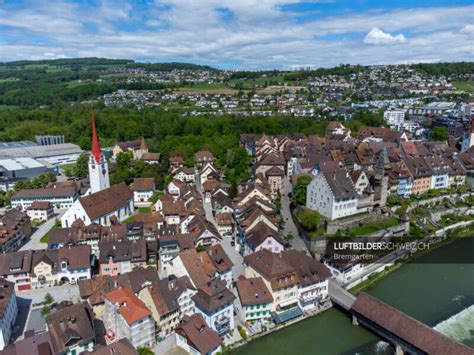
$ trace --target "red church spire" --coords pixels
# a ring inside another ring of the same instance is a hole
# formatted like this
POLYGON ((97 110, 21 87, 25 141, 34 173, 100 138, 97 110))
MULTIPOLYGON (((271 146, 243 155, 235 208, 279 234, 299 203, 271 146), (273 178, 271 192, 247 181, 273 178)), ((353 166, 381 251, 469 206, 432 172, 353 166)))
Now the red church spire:
POLYGON ((91 155, 95 157, 97 163, 98 161, 99 163, 102 152, 100 148, 95 125, 95 123, 94 114, 92 110, 92 146, 91 155))

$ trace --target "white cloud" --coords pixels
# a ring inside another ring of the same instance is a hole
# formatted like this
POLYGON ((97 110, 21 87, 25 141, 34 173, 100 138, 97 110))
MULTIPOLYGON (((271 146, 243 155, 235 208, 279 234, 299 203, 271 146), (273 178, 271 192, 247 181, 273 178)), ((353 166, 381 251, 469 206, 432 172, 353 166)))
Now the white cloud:
POLYGON ((379 64, 413 62, 434 58, 444 61, 470 60, 474 54, 474 48, 466 39, 471 26, 474 6, 407 9, 388 11, 375 10, 363 14, 345 13, 335 17, 317 17, 301 22, 296 19, 294 13, 281 10, 282 5, 301 1, 299 0, 161 0, 142 11, 124 1, 114 7, 112 1, 102 1, 98 6, 89 1, 85 6, 53 0, 55 6, 43 6, 41 2, 33 2, 31 6, 14 9, 0 8, 0 24, 5 26, 0 39, 0 61, 51 58, 47 53, 77 57, 94 56, 113 58, 127 58, 145 61, 181 61, 201 63, 224 67, 235 67, 252 69, 333 66, 341 63, 368 64, 379 64), (374 44, 404 44, 391 46, 388 56, 385 46, 364 44, 374 44), (366 35, 365 41, 351 40, 366 35), (410 33, 409 41, 402 33, 410 33))
POLYGON ((382 45, 395 44, 404 43, 407 41, 406 37, 402 34, 395 35, 395 36, 383 31, 377 27, 373 27, 370 31, 364 38, 363 42, 367 44, 378 45, 382 45))
POLYGON ((472 34, 470 35, 474 34, 474 26, 473 24, 469 24, 465 26, 461 29, 461 33, 472 34))

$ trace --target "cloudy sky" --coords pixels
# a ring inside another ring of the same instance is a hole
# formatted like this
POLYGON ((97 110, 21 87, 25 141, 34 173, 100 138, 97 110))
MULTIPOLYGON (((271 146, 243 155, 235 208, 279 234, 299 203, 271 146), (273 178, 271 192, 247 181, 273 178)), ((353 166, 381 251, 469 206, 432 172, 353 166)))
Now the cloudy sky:
POLYGON ((306 67, 334 66, 341 63, 372 64, 474 60, 474 5, 473 1, 419 0, 378 1, 374 0, 320 1, 300 0, 178 0, 134 1, 108 0, 98 1, 30 0, 0 0, 0 62, 27 59, 47 59, 71 57, 90 57, 125 58, 148 62, 178 61, 212 65, 223 68, 270 69, 288 69, 306 67))

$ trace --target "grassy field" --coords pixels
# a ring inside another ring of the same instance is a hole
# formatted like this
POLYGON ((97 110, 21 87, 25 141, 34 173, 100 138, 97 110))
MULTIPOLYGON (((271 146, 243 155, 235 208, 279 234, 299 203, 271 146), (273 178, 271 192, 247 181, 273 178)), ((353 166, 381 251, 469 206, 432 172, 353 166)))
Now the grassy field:
POLYGON ((472 81, 453 82, 452 84, 459 90, 465 91, 468 92, 474 92, 474 81, 470 80, 472 81))
POLYGON ((201 84, 179 88, 175 91, 193 93, 219 94, 234 94, 238 92, 238 90, 232 88, 222 83, 215 83, 211 84, 201 84))
POLYGON ((362 225, 362 226, 349 229, 349 235, 354 236, 361 236, 373 233, 381 230, 387 228, 396 226, 401 223, 397 219, 393 218, 389 218, 387 219, 383 219, 362 225))

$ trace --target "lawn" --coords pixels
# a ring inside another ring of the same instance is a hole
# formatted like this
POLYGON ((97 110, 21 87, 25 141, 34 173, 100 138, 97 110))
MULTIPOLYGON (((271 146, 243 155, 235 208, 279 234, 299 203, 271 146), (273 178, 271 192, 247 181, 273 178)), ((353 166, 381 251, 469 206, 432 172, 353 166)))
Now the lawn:
POLYGON ((363 236, 369 234, 374 233, 381 230, 399 225, 401 223, 395 218, 390 218, 386 219, 383 219, 368 223, 361 226, 349 229, 347 231, 350 236, 363 236))
POLYGON ((49 231, 40 239, 41 243, 43 243, 47 244, 49 241, 50 231, 49 231))
POLYGON ((459 215, 448 214, 441 217, 441 218, 438 222, 439 224, 443 226, 447 226, 463 221, 468 221, 474 219, 474 216, 470 215, 461 216, 459 215))
POLYGON ((151 213, 151 208, 149 207, 139 207, 138 209, 140 213, 151 213))
POLYGON ((472 93, 473 91, 474 93, 474 82, 472 79, 471 81, 467 81, 455 82, 451 83, 459 90, 460 90, 472 93))

